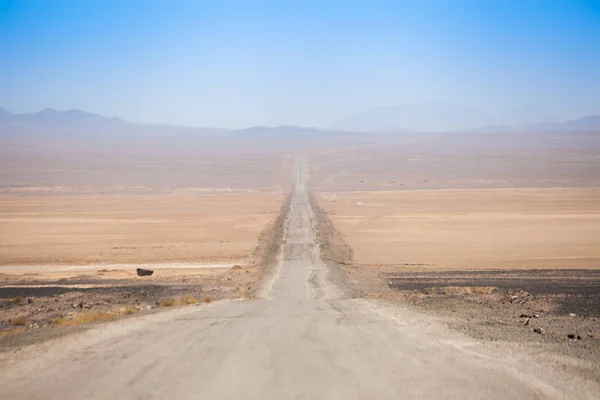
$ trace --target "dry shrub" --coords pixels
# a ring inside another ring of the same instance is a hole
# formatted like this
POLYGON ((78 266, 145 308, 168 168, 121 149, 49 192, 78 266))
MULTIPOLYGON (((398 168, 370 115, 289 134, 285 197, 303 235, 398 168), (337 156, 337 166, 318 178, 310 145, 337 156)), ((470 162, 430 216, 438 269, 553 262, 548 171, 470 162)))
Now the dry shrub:
POLYGON ((181 303, 187 305, 194 304, 198 303, 198 300, 196 298, 192 296, 187 295, 181 297, 181 303))
POLYGON ((0 330, 0 339, 4 337, 5 337, 17 334, 25 331, 26 329, 22 327, 17 327, 19 328, 11 328, 0 330))
POLYGON ((28 323, 27 319, 24 317, 20 316, 12 319, 11 322, 13 326, 26 326, 28 323))
POLYGON ((498 290, 496 287, 490 287, 468 286, 449 286, 445 287, 434 287, 425 289, 424 291, 429 294, 455 295, 460 295, 483 294, 489 294, 493 293, 498 290))
POLYGON ((57 326, 75 326, 89 323, 94 322, 106 321, 111 319, 115 316, 109 313, 103 312, 88 312, 79 315, 73 319, 68 319, 60 318, 53 321, 53 324, 57 326))
POLYGON ((212 301, 211 297, 209 296, 205 296, 203 300, 204 303, 211 303, 212 301))
POLYGON ((175 299, 169 298, 161 301, 160 304, 161 307, 172 307, 176 305, 177 303, 175 299))
POLYGON ((22 298, 19 296, 12 298, 11 303, 17 305, 15 304, 20 304, 22 302, 22 298))
POLYGON ((131 306, 126 306, 128 307, 124 307, 121 309, 121 313, 124 315, 130 315, 138 313, 140 311, 137 307, 131 306))

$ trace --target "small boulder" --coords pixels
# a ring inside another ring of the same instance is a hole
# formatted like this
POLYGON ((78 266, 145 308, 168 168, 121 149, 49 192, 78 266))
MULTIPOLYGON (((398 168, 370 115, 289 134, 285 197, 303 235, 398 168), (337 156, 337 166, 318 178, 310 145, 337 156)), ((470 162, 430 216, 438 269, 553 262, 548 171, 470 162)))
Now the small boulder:
POLYGON ((150 276, 152 275, 154 271, 152 270, 147 269, 137 268, 137 275, 140 276, 150 276))
POLYGON ((574 313, 570 313, 569 316, 572 317, 576 317, 576 314, 574 313))
POLYGON ((533 332, 539 334, 544 335, 545 333, 544 329, 542 328, 534 328, 533 332))

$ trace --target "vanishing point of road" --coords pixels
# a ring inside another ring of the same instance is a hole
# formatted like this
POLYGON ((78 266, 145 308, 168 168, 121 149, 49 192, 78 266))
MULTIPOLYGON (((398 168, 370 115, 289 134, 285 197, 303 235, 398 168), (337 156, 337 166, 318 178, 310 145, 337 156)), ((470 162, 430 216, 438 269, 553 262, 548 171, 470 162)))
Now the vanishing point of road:
POLYGON ((485 345, 448 330, 434 320, 398 305, 348 297, 329 277, 328 267, 321 262, 313 225, 315 221, 307 191, 308 173, 304 163, 300 158, 295 167, 296 181, 285 232, 281 262, 271 282, 266 284, 263 299, 250 301, 223 301, 197 307, 188 307, 101 325, 82 333, 20 350, 0 367, 0 399, 109 399, 254 399, 258 400, 309 399, 489 399, 586 398, 584 393, 566 393, 558 380, 539 374, 535 365, 527 365, 517 352, 485 345))

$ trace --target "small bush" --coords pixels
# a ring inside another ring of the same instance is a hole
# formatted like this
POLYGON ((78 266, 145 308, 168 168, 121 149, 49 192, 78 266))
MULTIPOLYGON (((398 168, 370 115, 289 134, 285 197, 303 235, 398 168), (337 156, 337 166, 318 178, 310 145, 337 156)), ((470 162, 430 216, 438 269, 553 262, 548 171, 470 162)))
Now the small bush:
POLYGON ((12 297, 11 303, 17 305, 15 304, 20 304, 22 302, 22 298, 18 296, 13 298, 12 297))
POLYGON ((0 330, 0 339, 4 337, 11 336, 25 331, 26 329, 27 328, 20 327, 17 327, 13 328, 8 328, 0 330))
POLYGON ((211 297, 209 296, 205 296, 203 300, 204 303, 211 303, 212 301, 211 297))
POLYGON ((171 298, 169 298, 161 301, 160 304, 161 307, 172 307, 176 305, 176 300, 171 298))
POLYGON ((103 312, 88 312, 80 315, 73 319, 67 319, 61 318, 53 321, 53 324, 57 326, 75 326, 88 323, 95 322, 104 321, 112 319, 114 315, 109 313, 103 312))
POLYGON ((136 307, 132 306, 122 307, 121 311, 123 315, 130 315, 138 313, 140 310, 136 307))
POLYGON ((191 296, 187 295, 189 296, 182 296, 181 299, 181 303, 187 305, 194 304, 198 303, 198 301, 195 297, 191 296))
POLYGON ((11 320, 12 325, 15 326, 25 326, 29 323, 28 322, 26 318, 21 316, 22 317, 16 317, 11 320))

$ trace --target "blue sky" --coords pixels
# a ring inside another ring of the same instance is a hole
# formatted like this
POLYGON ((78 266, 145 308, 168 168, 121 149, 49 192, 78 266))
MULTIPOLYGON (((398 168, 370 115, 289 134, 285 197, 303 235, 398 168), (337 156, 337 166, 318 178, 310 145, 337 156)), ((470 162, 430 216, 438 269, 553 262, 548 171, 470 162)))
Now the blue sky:
POLYGON ((0 0, 0 105, 16 112, 36 111, 48 107, 63 109, 76 108, 140 122, 166 122, 186 125, 232 127, 289 124, 320 126, 374 107, 441 100, 477 107, 494 114, 510 115, 513 110, 540 108, 559 120, 600 112, 600 0, 525 0, 311 1, 259 1, 45 0, 0 0))

